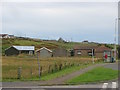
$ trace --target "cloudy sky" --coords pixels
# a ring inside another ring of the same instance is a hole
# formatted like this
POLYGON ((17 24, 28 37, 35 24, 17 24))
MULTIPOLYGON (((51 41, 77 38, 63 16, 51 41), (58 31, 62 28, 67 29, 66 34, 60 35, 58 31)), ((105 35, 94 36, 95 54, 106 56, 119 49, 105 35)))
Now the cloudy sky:
POLYGON ((79 41, 87 40, 90 41, 108 43, 112 43, 114 42, 114 38, 115 18, 117 18, 118 11, 117 3, 115 2, 41 2, 35 3, 37 2, 27 3, 17 3, 13 2, 15 3, 4 3, 2 9, 2 23, 3 27, 2 32, 3 33, 13 34, 19 36, 24 36, 36 38, 47 39, 57 39, 61 37, 66 40, 79 41))

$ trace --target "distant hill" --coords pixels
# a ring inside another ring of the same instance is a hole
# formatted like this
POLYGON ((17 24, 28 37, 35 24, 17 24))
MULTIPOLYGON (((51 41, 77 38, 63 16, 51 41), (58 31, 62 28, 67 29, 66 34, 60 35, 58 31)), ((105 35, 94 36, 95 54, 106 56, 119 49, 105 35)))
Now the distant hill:
POLYGON ((38 49, 42 47, 46 47, 50 49, 54 49, 58 47, 62 47, 67 49, 68 50, 73 48, 73 46, 77 45, 92 46, 96 46, 100 44, 93 43, 89 43, 85 44, 87 43, 77 42, 61 42, 53 40, 44 40, 36 39, 22 38, 11 38, 9 39, 2 39, 2 53, 4 56, 5 49, 13 45, 29 46, 35 46, 35 49, 38 49))

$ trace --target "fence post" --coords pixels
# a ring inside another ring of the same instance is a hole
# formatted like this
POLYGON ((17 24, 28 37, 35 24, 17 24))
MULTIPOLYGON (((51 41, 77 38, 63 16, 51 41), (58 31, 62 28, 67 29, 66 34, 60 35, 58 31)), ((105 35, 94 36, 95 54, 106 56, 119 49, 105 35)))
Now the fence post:
POLYGON ((42 74, 42 67, 41 65, 40 72, 41 70, 40 77, 42 74))
POLYGON ((30 71, 31 77, 32 79, 33 72, 32 71, 32 67, 30 71))
POLYGON ((39 80, 40 78, 40 66, 39 57, 39 53, 37 51, 37 61, 39 69, 39 80))
POLYGON ((58 70, 57 67, 56 63, 55 66, 55 72, 58 70))
POLYGON ((59 65, 59 70, 63 69, 62 68, 62 64, 59 65))
POLYGON ((64 63, 64 68, 66 68, 66 63, 64 63))
POLYGON ((53 67, 51 71, 53 73, 54 72, 53 67))
POLYGON ((21 75, 22 67, 19 67, 18 70, 18 79, 21 79, 21 75))
POLYGON ((48 73, 50 73, 51 65, 49 65, 48 73))

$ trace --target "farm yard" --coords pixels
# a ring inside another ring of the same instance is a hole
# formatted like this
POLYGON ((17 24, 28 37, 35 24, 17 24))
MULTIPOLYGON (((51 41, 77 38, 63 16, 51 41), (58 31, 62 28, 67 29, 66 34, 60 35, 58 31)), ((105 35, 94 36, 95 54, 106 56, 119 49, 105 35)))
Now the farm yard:
MULTIPOLYGON (((2 77, 3 81, 19 81, 23 80, 21 81, 27 80, 50 80, 73 72, 79 70, 83 68, 85 68, 90 65, 92 65, 92 58, 84 58, 72 57, 74 58, 70 57, 63 57, 47 58, 41 58, 39 59, 40 63, 41 71, 41 78, 39 79, 39 70, 38 65, 37 58, 33 57, 24 57, 23 55, 19 56, 21 55, 17 56, 8 56, 10 57, 3 56, 2 59, 2 77), (21 68, 21 77, 19 77, 18 72, 20 66, 21 68)), ((97 63, 100 63, 101 61, 97 59, 95 59, 96 64, 97 63)))

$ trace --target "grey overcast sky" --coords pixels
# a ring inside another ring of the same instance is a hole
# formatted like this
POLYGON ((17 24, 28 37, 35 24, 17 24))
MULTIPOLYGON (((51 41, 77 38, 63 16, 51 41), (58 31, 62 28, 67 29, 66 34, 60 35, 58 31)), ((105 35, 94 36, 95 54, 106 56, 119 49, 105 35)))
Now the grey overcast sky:
POLYGON ((3 26, 2 33, 14 34, 14 35, 31 37, 35 38, 46 39, 57 39, 61 37, 66 40, 71 40, 80 42, 84 40, 105 43, 114 43, 115 22, 115 18, 117 18, 118 14, 118 6, 116 2, 44 2, 46 3, 42 2, 34 3, 36 2, 28 3, 17 3, 13 2, 15 3, 4 3, 2 9, 2 24, 3 26))

